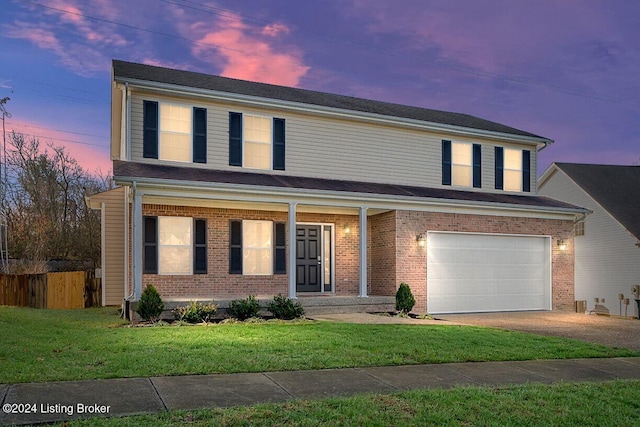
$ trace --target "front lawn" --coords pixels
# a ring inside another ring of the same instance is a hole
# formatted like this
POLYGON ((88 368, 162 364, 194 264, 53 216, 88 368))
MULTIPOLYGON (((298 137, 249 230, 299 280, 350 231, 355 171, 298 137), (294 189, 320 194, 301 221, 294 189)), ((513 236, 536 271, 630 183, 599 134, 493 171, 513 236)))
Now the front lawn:
POLYGON ((296 401, 279 404, 264 404, 248 407, 169 412, 153 415, 108 419, 94 419, 64 423, 63 426, 137 426, 171 427, 175 426, 301 426, 485 426, 640 426, 640 381, 626 380, 617 382, 543 385, 538 384, 508 387, 499 389, 466 387, 449 390, 421 390, 385 395, 359 395, 347 398, 335 398, 323 400, 296 401))
POLYGON ((453 362, 598 357, 639 356, 637 352, 564 339, 475 327, 415 325, 365 325, 308 321, 293 323, 271 322, 259 324, 224 324, 203 326, 127 328, 113 308, 74 310, 42 310, 0 306, 0 383, 195 374, 270 371, 453 362))

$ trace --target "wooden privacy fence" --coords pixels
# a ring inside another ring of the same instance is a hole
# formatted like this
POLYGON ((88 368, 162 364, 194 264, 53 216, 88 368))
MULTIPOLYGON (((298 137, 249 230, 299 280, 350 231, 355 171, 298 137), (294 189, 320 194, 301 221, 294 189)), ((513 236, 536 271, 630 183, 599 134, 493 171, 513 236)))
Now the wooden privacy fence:
POLYGON ((93 307, 101 305, 101 292, 100 279, 96 279, 92 271, 80 272, 69 272, 38 274, 12 275, 0 274, 0 305, 19 306, 38 308, 56 308, 60 309, 93 307))

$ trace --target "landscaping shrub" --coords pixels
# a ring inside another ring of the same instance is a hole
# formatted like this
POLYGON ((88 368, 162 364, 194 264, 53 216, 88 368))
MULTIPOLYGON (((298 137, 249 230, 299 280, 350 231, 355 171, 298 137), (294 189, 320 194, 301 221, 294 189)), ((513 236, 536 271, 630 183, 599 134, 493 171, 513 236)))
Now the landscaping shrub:
POLYGON ((413 308, 415 304, 415 299, 412 293, 410 288, 407 284, 403 282, 396 293, 396 298, 395 307, 396 311, 406 314, 410 312, 413 308))
POLYGON ((157 322, 164 309, 164 304, 156 288, 149 283, 145 288, 137 305, 135 311, 143 320, 155 323, 157 322))
POLYGON ((268 309, 277 319, 290 320, 304 316, 304 309, 300 303, 292 301, 292 300, 281 295, 279 295, 274 297, 272 302, 269 302, 268 309))
POLYGON ((257 317, 260 309, 260 305, 252 294, 246 299, 234 300, 230 301, 227 313, 232 317, 242 321, 253 317, 257 317))
POLYGON ((190 301, 188 305, 175 307, 172 311, 176 320, 192 323, 197 323, 208 322, 214 318, 217 312, 218 306, 213 300, 211 303, 201 303, 197 301, 190 301))

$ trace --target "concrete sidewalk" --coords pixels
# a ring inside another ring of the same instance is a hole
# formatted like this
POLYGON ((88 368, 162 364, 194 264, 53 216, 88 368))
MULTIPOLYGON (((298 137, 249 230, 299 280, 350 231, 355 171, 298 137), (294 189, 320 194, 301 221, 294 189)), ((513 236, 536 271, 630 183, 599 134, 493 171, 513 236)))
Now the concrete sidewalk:
POLYGON ((409 389, 450 388, 458 386, 502 386, 511 384, 598 381, 621 379, 640 379, 640 357, 631 358, 553 360, 504 362, 461 363, 305 371, 205 375, 99 380, 0 385, 0 425, 15 424, 32 424, 104 416, 115 417, 155 413, 164 411, 248 405, 266 402, 281 402, 293 399, 311 399, 367 393, 389 393, 409 389))

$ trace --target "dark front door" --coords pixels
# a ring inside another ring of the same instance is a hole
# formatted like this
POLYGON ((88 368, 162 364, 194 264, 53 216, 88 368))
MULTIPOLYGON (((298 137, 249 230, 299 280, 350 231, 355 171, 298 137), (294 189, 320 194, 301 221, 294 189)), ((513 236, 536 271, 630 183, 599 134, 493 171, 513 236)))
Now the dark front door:
POLYGON ((321 255, 321 226, 305 225, 298 225, 296 228, 296 274, 297 292, 321 292, 321 268, 322 264, 321 255))

